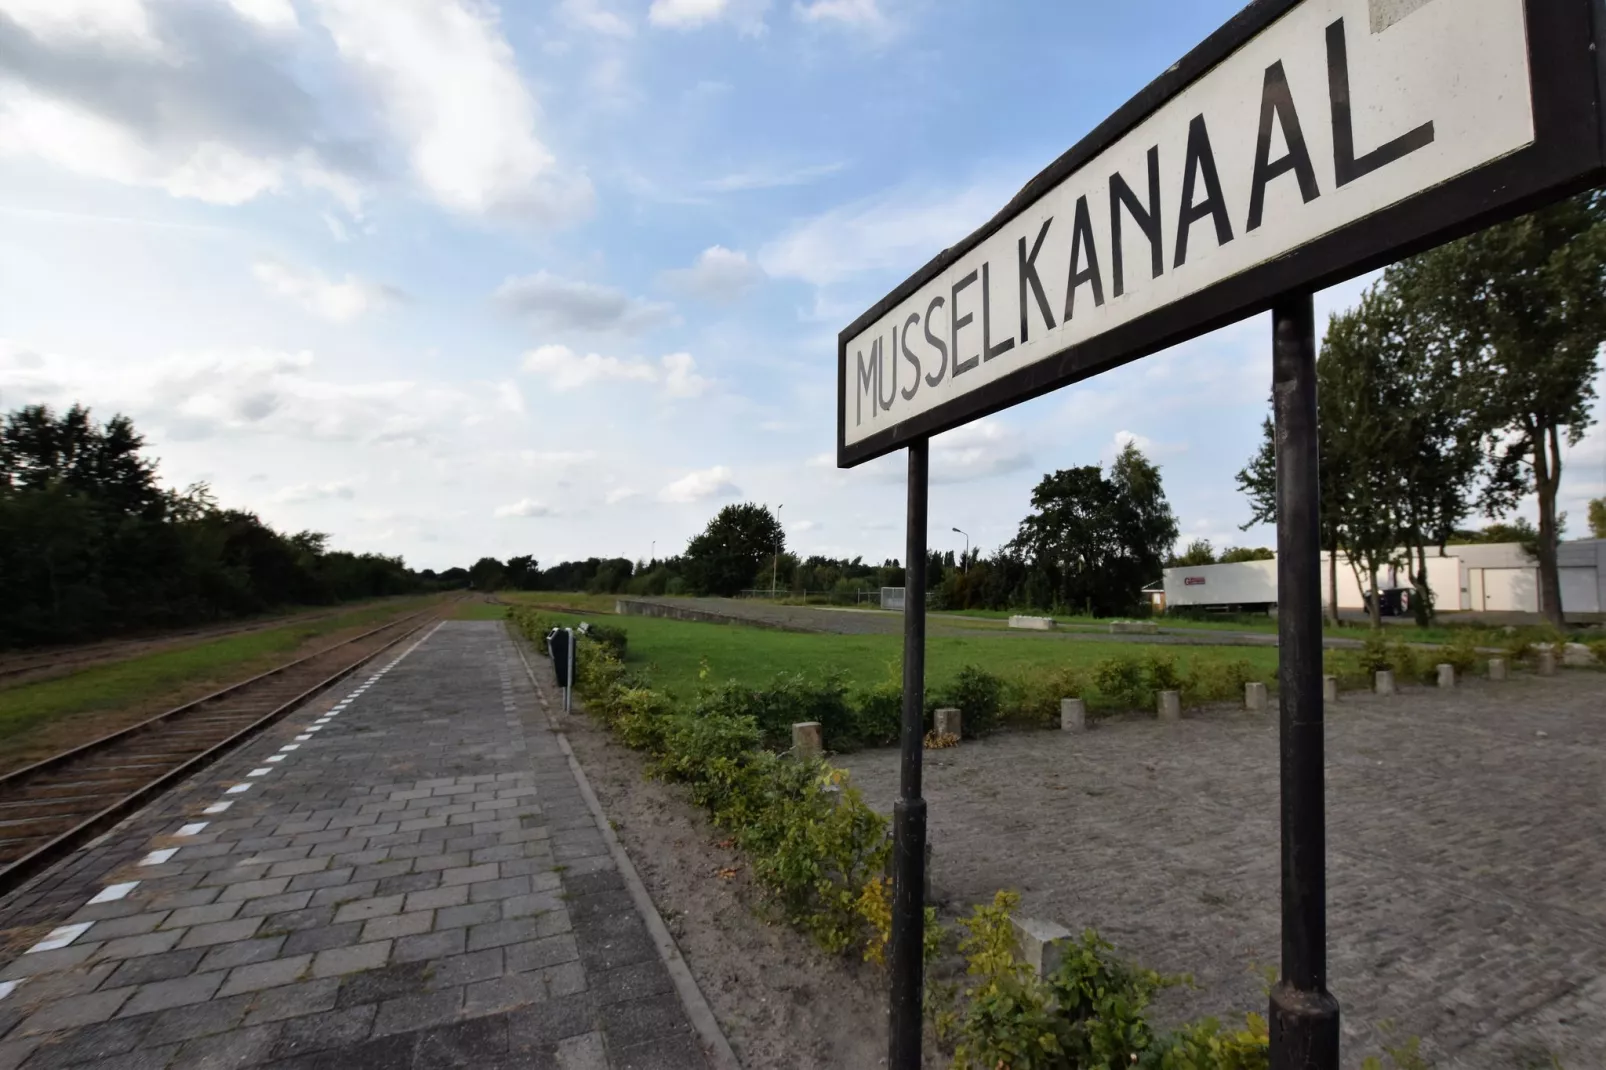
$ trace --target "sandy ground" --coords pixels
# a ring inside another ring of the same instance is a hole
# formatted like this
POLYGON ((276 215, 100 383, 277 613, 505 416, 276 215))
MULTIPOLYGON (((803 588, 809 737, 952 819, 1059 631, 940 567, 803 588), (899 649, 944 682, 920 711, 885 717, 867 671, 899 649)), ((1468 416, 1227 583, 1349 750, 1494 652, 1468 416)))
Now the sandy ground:
MULTIPOLYGON (((644 778, 642 757, 615 742, 583 716, 569 716, 562 722, 573 749, 742 1064, 752 1070, 857 1070, 885 1065, 887 1001, 884 976, 879 968, 823 954, 804 936, 785 926, 768 921, 738 851, 718 845, 723 836, 674 787, 644 778), (721 868, 739 867, 734 880, 719 877, 721 868)), ((947 1064, 928 1052, 928 1068, 947 1064)))

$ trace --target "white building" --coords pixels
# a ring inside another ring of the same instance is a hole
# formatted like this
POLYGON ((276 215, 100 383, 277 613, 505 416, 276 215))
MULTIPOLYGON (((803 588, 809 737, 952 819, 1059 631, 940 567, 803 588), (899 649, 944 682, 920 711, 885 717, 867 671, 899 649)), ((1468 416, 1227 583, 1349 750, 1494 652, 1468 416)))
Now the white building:
MULTIPOLYGON (((1440 612, 1540 613, 1538 567, 1517 543, 1450 546, 1441 555, 1435 547, 1426 551, 1428 580, 1440 612)), ((1275 560, 1165 569, 1164 606, 1268 608, 1278 601, 1275 560)), ((1606 540, 1580 540, 1561 544, 1558 558, 1563 609, 1568 620, 1606 620, 1606 540)), ((1338 602, 1341 610, 1363 610, 1365 589, 1345 555, 1338 560, 1338 602)), ((1378 577, 1379 589, 1410 586, 1411 566, 1385 569, 1378 577)), ((1324 552, 1320 566, 1323 604, 1331 604, 1328 557, 1324 552)))

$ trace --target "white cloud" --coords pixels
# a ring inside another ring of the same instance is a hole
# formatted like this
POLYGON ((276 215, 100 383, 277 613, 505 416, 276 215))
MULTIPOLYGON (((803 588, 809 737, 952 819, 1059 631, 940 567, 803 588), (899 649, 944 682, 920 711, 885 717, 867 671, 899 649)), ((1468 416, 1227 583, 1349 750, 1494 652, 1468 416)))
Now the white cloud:
POLYGON ((271 501, 280 504, 302 503, 323 500, 352 500, 355 496, 354 488, 347 482, 332 482, 321 484, 311 484, 305 483, 285 487, 272 496, 271 501))
POLYGON ((109 44, 136 44, 154 49, 159 46, 154 34, 144 0, 5 0, 0 12, 33 34, 50 40, 94 40, 109 44))
POLYGON ((549 516, 553 514, 553 509, 535 500, 529 498, 525 498, 518 501, 497 507, 494 511, 494 516, 499 519, 516 518, 532 518, 549 516))
POLYGON ((565 392, 608 381, 657 383, 669 397, 689 398, 701 395, 712 385, 712 381, 696 373, 696 360, 688 353, 665 354, 657 364, 638 359, 625 359, 592 353, 582 355, 564 345, 544 345, 525 355, 523 366, 525 371, 543 377, 544 384, 557 392, 565 392))
POLYGON ((505 380, 495 384, 498 405, 505 411, 516 416, 523 416, 527 411, 522 393, 517 383, 509 380, 505 380))
POLYGON ((933 483, 957 483, 983 479, 1024 468, 1032 461, 1016 431, 996 419, 981 419, 935 437, 931 443, 930 477, 933 483))
POLYGON ((768 4, 768 0, 653 0, 648 13, 649 21, 656 26, 680 29, 688 29, 719 21, 732 21, 742 33, 763 33, 762 15, 768 4))
POLYGON ((664 284, 679 293, 717 303, 728 303, 736 300, 764 279, 764 271, 743 253, 715 245, 703 251, 691 267, 665 272, 664 284))
POLYGON ((997 181, 978 183, 960 191, 934 195, 915 188, 903 188, 833 209, 797 225, 759 251, 759 263, 772 276, 797 278, 821 286, 845 281, 867 272, 907 274, 988 220, 1014 191, 997 181))
POLYGON ((288 0, 229 0, 230 6, 240 15, 266 28, 273 30, 293 30, 299 28, 299 21, 294 8, 288 0))
POLYGON ((660 500, 668 503, 683 504, 695 503, 718 497, 729 497, 739 495, 742 491, 732 483, 732 471, 723 465, 694 471, 664 487, 659 493, 660 500))
POLYGON ((638 497, 640 492, 633 488, 627 487, 619 487, 611 490, 605 495, 605 500, 608 505, 614 505, 638 497))
POLYGON ((589 213, 594 196, 585 176, 560 174, 553 154, 536 134, 537 104, 520 77, 512 50, 503 35, 493 7, 470 0, 392 0, 380 5, 367 0, 314 0, 314 6, 344 60, 369 89, 392 133, 404 144, 414 174, 439 204, 472 215, 497 212, 557 224, 589 213))
POLYGON ((621 291, 597 284, 560 278, 541 270, 534 275, 508 278, 495 292, 494 299, 505 309, 530 316, 543 327, 555 331, 609 332, 637 334, 672 319, 672 308, 667 305, 631 297, 621 291))
POLYGON ((366 282, 348 274, 342 282, 332 281, 316 270, 296 268, 275 260, 262 260, 253 265, 253 273, 260 283, 274 294, 294 301, 312 313, 337 323, 350 323, 368 312, 400 304, 406 297, 394 287, 366 282))
POLYGON ((845 170, 846 165, 843 161, 807 166, 785 170, 759 169, 732 173, 703 183, 701 188, 714 192, 734 192, 791 187, 805 185, 845 170))
POLYGON ((607 36, 628 37, 633 34, 633 27, 623 17, 609 9, 599 0, 563 0, 560 6, 560 12, 566 20, 572 24, 607 36))
POLYGON ((799 20, 812 23, 833 22, 862 31, 885 32, 891 23, 879 8, 877 0, 813 0, 795 4, 794 11, 799 20))

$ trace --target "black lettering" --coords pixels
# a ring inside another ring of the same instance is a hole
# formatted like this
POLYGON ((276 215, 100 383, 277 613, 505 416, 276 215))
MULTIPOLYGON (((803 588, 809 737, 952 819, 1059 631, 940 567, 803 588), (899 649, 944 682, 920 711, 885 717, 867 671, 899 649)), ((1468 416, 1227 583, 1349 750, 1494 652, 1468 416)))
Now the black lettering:
POLYGON ((1266 69, 1249 213, 1246 230, 1253 231, 1262 224, 1266 185, 1274 179, 1290 171, 1295 173, 1303 200, 1308 203, 1319 196, 1317 181, 1282 63, 1278 60, 1266 69), (1269 159, 1274 115, 1280 124, 1288 149, 1286 154, 1273 163, 1269 159))
POLYGON ((1026 248, 1026 239, 1023 235, 1018 241, 1019 279, 1020 341, 1024 345, 1029 339, 1028 311, 1028 286, 1048 329, 1054 329, 1055 322, 1035 263, 1044 243, 1052 222, 1052 217, 1048 217, 1042 225, 1028 256, 1026 248))
POLYGON ((991 344, 990 321, 990 263, 984 261, 982 268, 982 283, 983 357, 988 361, 1009 351, 1015 346, 1015 339, 1010 337, 996 345, 991 344))
POLYGON ((919 359, 909 348, 908 339, 913 328, 920 323, 920 317, 918 313, 911 313, 906 321, 903 332, 902 353, 903 357, 912 364, 914 368, 910 386, 902 390, 902 396, 906 401, 912 399, 919 387, 922 371, 919 359))
POLYGON ((1355 153, 1344 19, 1340 18, 1327 27, 1326 34, 1336 185, 1340 187, 1432 143, 1435 138, 1434 124, 1430 120, 1357 159, 1355 153))
POLYGON ((1084 283, 1091 283, 1095 306, 1103 306, 1104 297, 1094 237, 1086 195, 1077 199, 1073 229, 1073 245, 1070 262, 1070 272, 1063 319, 1068 322, 1073 318, 1074 302, 1077 289, 1084 283), (1085 243, 1087 266, 1080 269, 1085 243))
POLYGON ((884 398, 880 397, 879 382, 877 388, 877 399, 880 407, 883 411, 890 410, 897 397, 898 357, 897 349, 898 345, 897 328, 895 324, 892 330, 892 343, 890 349, 883 354, 880 350, 879 343, 877 356, 878 370, 883 355, 890 358, 891 368, 890 377, 883 371, 878 371, 878 379, 882 382, 889 382, 890 389, 888 395, 884 398))
POLYGON ((1224 245, 1234 239, 1204 118, 1201 114, 1194 117, 1190 124, 1173 269, 1182 267, 1186 260, 1189 231, 1194 223, 1208 216, 1213 218, 1219 246, 1224 245), (1197 205, 1193 204, 1196 176, 1203 177, 1207 198, 1197 205))
POLYGON ((1110 181, 1110 204, 1111 218, 1113 295, 1119 298, 1124 292, 1124 275, 1121 210, 1123 203, 1144 235, 1148 238, 1151 248, 1151 278, 1157 278, 1162 274, 1164 265, 1159 160, 1158 146, 1152 146, 1147 152, 1148 208, 1139 202, 1131 188, 1119 173, 1112 174, 1110 181))
POLYGON ((958 299, 962 290, 975 283, 979 276, 974 270, 952 286, 950 315, 951 319, 950 336, 953 358, 953 373, 955 377, 977 366, 980 360, 979 353, 961 361, 959 354, 959 331, 973 321, 974 315, 968 312, 962 316, 958 315, 958 299))
POLYGON ((934 387, 940 384, 946 375, 948 359, 948 348, 944 341, 932 331, 933 313, 945 306, 945 299, 939 294, 933 298, 926 313, 924 331, 927 342, 939 353, 940 357, 934 377, 931 373, 927 373, 925 380, 928 386, 934 387))
POLYGON ((856 426, 862 424, 862 400, 868 388, 872 401, 872 417, 876 416, 879 391, 880 365, 880 340, 878 339, 872 344, 870 353, 871 363, 867 368, 863 351, 857 352, 858 380, 858 390, 856 396, 856 426))

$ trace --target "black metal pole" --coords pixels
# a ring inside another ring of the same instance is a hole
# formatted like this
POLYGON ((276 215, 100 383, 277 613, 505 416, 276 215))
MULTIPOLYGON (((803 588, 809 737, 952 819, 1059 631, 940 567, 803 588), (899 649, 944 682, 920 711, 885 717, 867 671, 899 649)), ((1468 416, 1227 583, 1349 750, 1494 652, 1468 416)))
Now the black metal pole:
POLYGON ((1313 302, 1310 293, 1284 294, 1274 306, 1274 395, 1277 483, 1281 837, 1282 977, 1270 995, 1271 1070, 1339 1070, 1339 1006, 1326 989, 1324 762, 1317 397, 1313 302))
POLYGON ((923 726, 929 439, 921 438, 908 446, 908 482, 900 796, 894 805, 893 890, 890 948, 889 1070, 919 1070, 922 1060, 924 881, 926 829, 926 804, 922 796, 923 726))

